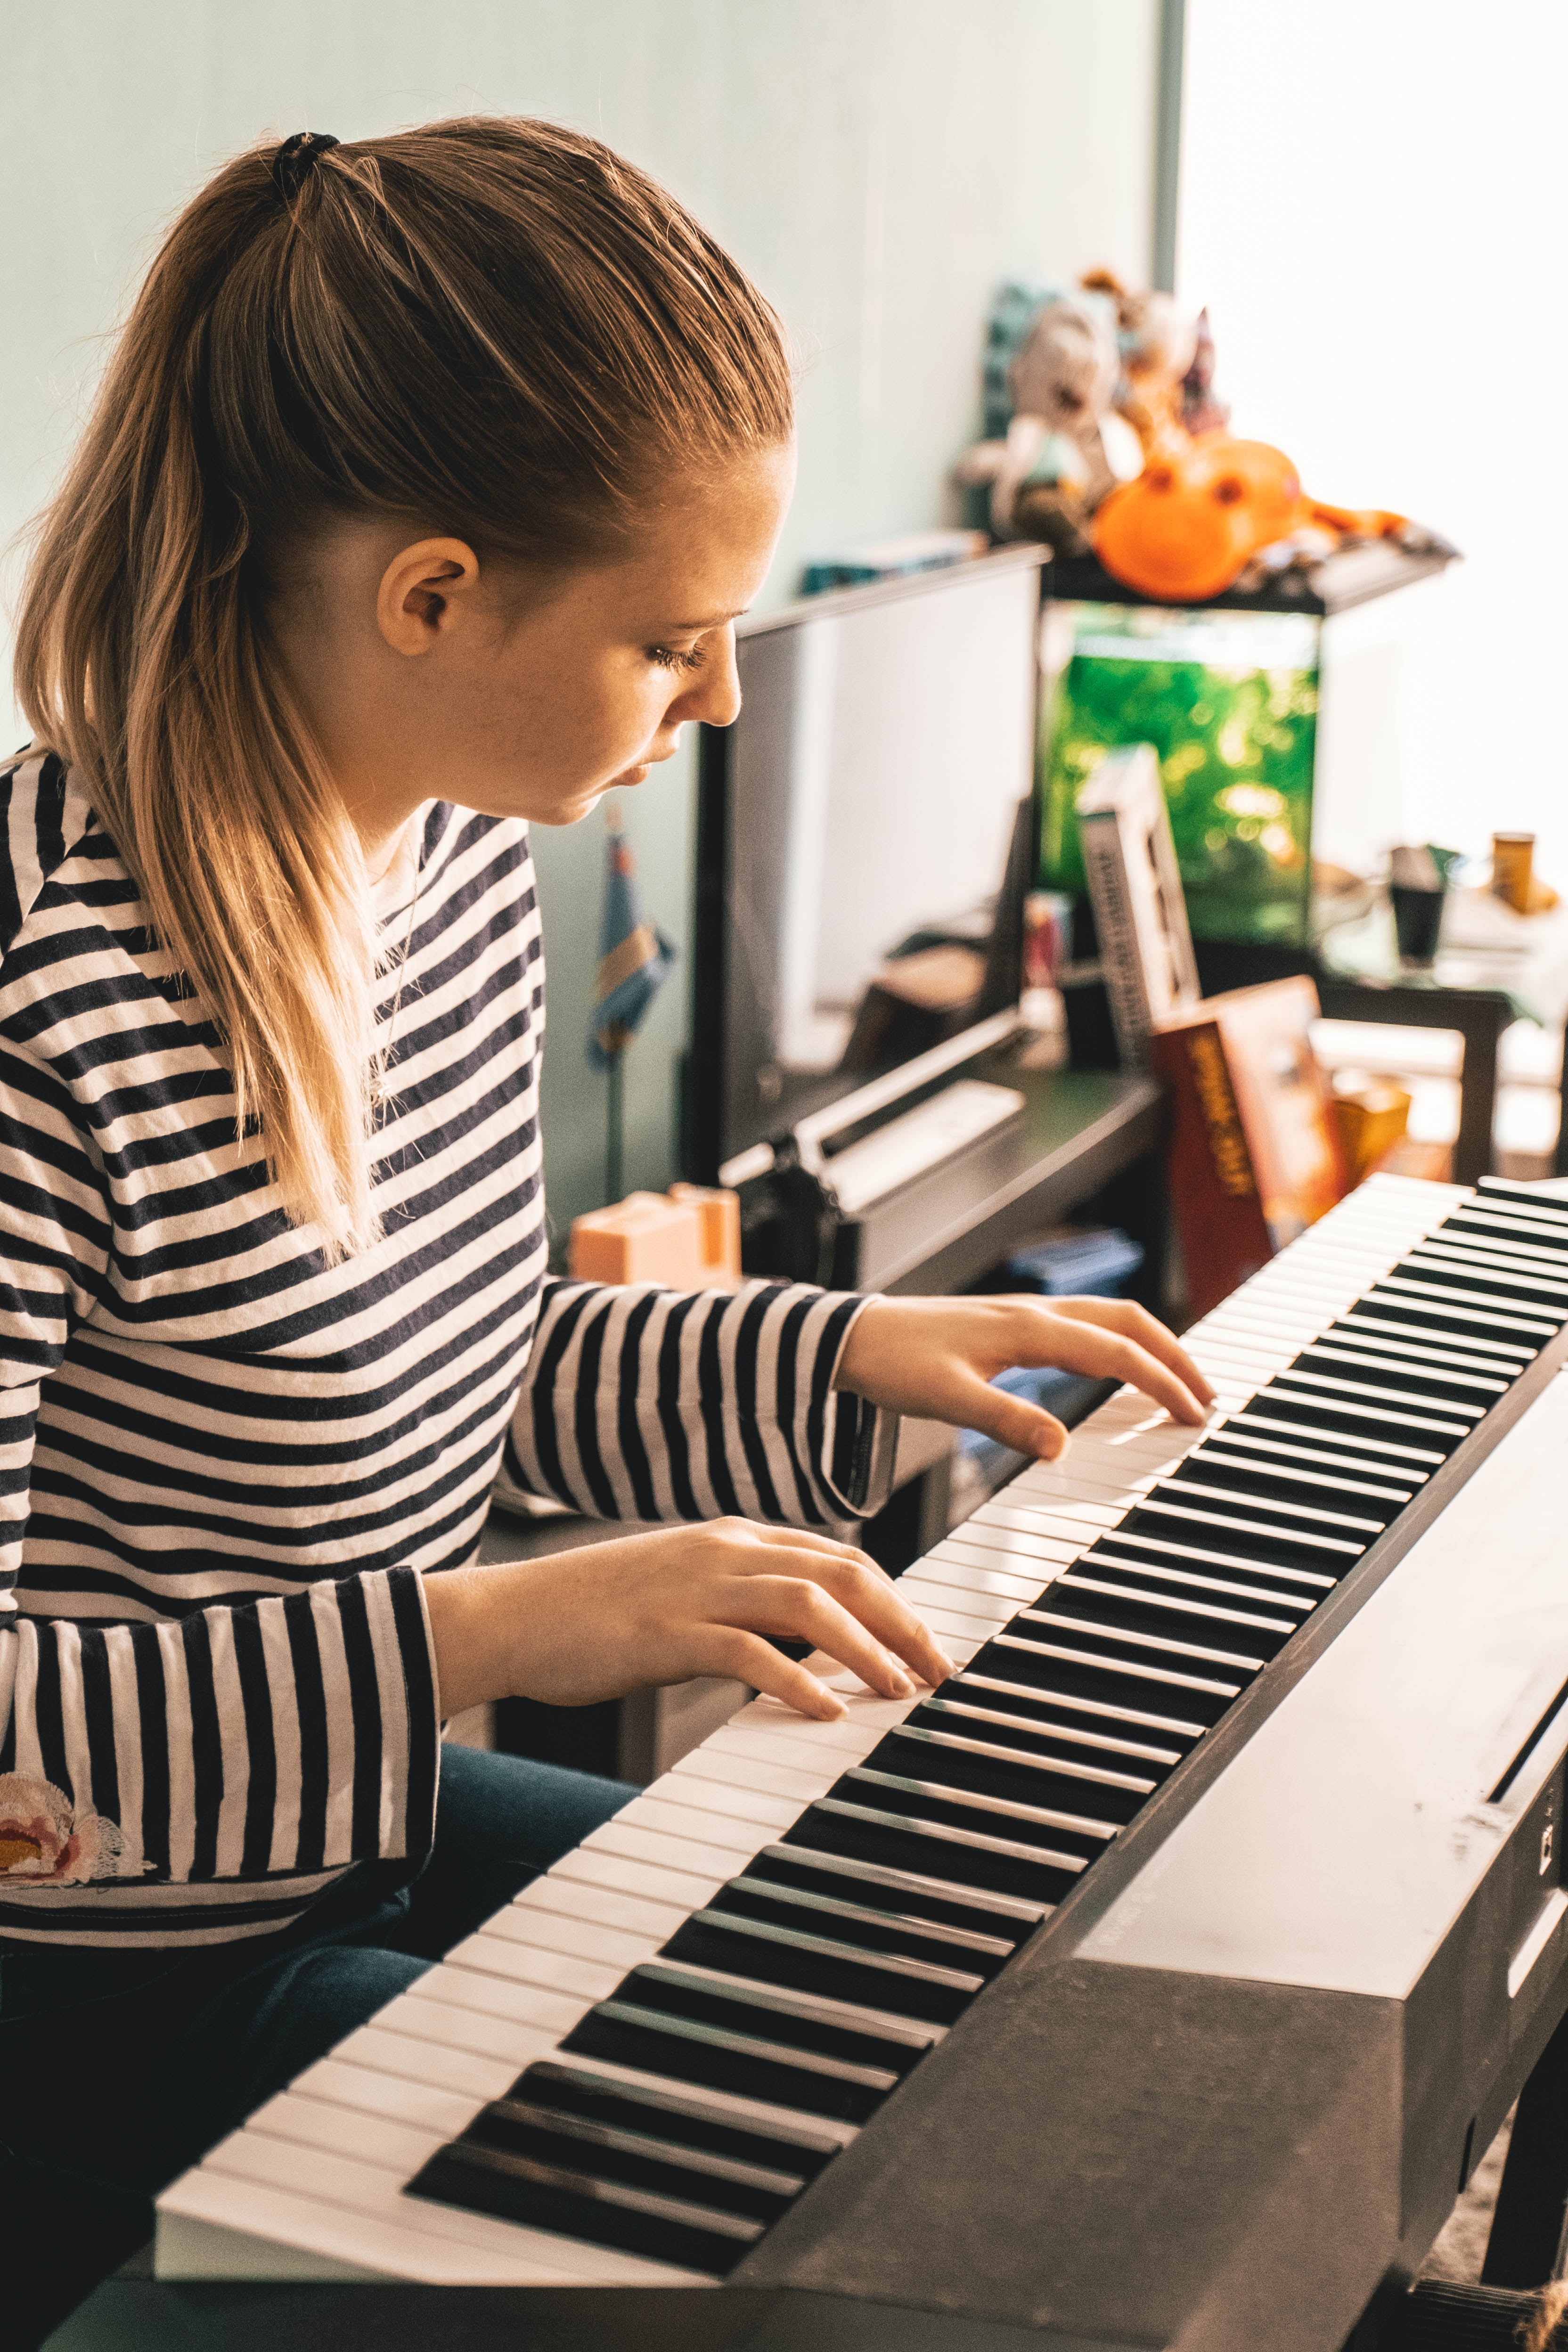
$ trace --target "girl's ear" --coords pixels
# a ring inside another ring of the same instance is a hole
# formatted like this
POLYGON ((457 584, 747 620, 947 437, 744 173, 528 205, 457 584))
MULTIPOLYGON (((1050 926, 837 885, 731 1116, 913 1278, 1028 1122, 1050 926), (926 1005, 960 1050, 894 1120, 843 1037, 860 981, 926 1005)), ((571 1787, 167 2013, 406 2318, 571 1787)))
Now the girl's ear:
POLYGON ((376 613, 380 632, 393 651, 411 656, 430 651, 455 617, 454 608, 478 583, 480 565, 471 547, 453 537, 424 540, 403 549, 385 568, 377 593, 376 613))

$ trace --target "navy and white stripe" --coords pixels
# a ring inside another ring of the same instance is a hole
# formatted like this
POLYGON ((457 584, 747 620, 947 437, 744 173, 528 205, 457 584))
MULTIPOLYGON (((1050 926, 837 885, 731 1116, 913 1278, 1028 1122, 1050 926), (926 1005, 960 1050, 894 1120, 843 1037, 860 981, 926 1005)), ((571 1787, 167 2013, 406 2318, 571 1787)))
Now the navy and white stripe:
POLYGON ((700 1519, 724 1513, 827 1525, 854 1516, 886 1479, 877 1416, 831 1389, 856 1298, 759 1284, 731 1296, 602 1289, 548 1278, 536 1105, 543 989, 539 919, 525 827, 436 804, 425 821, 417 897, 388 932, 407 944, 381 1010, 392 1032, 376 1172, 384 1239, 336 1267, 280 1212, 258 1139, 238 1137, 224 1057, 153 939, 128 871, 58 760, 27 755, 0 777, 0 1834, 21 1790, 46 1782, 73 1807, 82 1857, 55 1884, 0 1844, 0 1936, 113 1944, 209 1942, 276 1930, 354 1863, 405 1878, 429 1847, 438 1763, 437 1697, 421 1577, 472 1559, 508 1433, 506 1475, 601 1517, 700 1519))

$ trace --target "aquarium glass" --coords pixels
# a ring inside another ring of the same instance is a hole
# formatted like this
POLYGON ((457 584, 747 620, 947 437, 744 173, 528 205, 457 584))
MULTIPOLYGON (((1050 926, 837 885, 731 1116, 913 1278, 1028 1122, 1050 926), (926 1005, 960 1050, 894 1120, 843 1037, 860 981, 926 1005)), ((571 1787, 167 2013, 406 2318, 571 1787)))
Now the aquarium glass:
POLYGON ((1321 624, 1315 615, 1171 610, 1082 603, 1048 605, 1044 636, 1045 689, 1041 698, 1041 884, 1081 894, 1087 887, 1075 814, 1078 795, 1108 749, 1148 740, 1158 752, 1193 933, 1203 938, 1299 944, 1306 940, 1310 886, 1310 816, 1317 714, 1321 624))

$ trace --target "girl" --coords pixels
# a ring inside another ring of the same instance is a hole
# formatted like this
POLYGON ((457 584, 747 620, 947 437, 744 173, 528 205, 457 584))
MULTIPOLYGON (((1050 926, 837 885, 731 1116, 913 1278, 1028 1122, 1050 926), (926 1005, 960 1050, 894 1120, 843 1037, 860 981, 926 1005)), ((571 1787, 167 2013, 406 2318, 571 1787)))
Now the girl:
POLYGON ((886 1577, 831 1531, 878 1506, 894 1414, 940 1415, 1049 1458, 1066 1440, 1049 1417, 985 1385, 1003 1366, 1046 1362, 1133 1381, 1181 1420, 1200 1420, 1210 1392, 1172 1337, 1135 1308, 1096 1300, 875 1301, 755 1283, 732 1297, 602 1289, 548 1278, 536 1101, 544 984, 526 823, 569 824, 672 755, 683 723, 735 717, 732 623, 763 582, 792 484, 792 384, 777 320, 733 263, 666 194, 595 142, 537 122, 469 120, 347 145, 305 134, 233 162, 178 220, 133 308, 72 471, 41 530, 20 621, 17 677, 36 740, 3 775, 8 847, 0 879, 5 1509, 0 1651, 0 2137, 15 2158, 6 2196, 79 2210, 85 2181, 125 2191, 124 2235, 145 2231, 145 2197, 626 1801, 624 1788, 438 1746, 442 1717, 508 1693, 572 1705, 695 1675, 732 1675, 823 1717, 841 1702, 764 1636, 803 1638, 887 1695, 942 1675, 947 1662, 886 1577), (528 1565, 472 1564, 501 1462, 521 1484, 601 1517, 697 1522, 528 1565))

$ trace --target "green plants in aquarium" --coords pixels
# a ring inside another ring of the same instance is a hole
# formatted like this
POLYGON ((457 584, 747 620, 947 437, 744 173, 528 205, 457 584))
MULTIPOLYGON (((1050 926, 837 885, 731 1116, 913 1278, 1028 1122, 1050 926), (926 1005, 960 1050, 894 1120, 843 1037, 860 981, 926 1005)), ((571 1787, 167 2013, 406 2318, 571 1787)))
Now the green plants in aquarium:
POLYGON ((1310 818, 1318 699, 1320 622, 1307 615, 1064 603, 1048 608, 1040 747, 1042 887, 1083 894, 1087 887, 1075 812, 1079 794, 1108 749, 1148 740, 1158 753, 1193 932, 1210 939, 1299 944, 1306 940, 1310 896, 1310 818))

